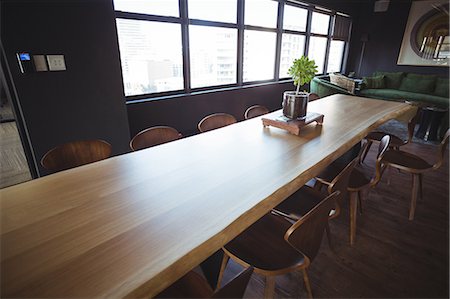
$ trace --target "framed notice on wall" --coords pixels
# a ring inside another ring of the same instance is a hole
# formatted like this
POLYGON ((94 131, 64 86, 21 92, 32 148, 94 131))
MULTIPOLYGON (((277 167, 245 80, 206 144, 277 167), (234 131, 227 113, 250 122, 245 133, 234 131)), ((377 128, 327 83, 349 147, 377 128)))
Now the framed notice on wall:
POLYGON ((449 2, 446 0, 426 0, 424 1, 413 1, 409 14, 408 21, 405 30, 397 63, 399 65, 434 66, 449 66, 450 52, 449 21, 449 2))

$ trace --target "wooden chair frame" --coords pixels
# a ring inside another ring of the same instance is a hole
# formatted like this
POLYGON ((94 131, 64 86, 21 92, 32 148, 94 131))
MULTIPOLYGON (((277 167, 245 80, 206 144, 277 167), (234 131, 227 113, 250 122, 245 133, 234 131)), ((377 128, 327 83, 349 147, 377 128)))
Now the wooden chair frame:
POLYGON ((171 127, 167 126, 155 126, 143 130, 136 134, 131 140, 129 144, 131 149, 134 151, 162 144, 179 139, 183 137, 181 133, 180 133, 175 129, 171 127))
POLYGON ((249 119, 266 114, 270 112, 265 106, 259 105, 255 105, 250 107, 245 111, 244 116, 245 120, 249 119))
POLYGON ((229 114, 225 113, 215 113, 204 117, 198 124, 198 128, 201 133, 212 130, 230 125, 236 123, 237 121, 235 117, 229 114))

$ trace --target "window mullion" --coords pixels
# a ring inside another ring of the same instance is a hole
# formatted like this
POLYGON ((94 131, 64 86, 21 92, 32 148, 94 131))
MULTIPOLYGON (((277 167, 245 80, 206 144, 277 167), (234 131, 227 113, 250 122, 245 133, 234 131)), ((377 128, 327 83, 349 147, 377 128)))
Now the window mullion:
POLYGON ((189 26, 187 0, 179 0, 179 5, 181 22, 182 44, 183 67, 184 89, 186 93, 190 93, 191 91, 190 65, 189 38, 189 26))
POLYGON ((330 17, 328 29, 327 43, 326 47, 323 72, 325 75, 327 72, 329 56, 331 42, 333 31, 335 19, 335 15, 330 17))
POLYGON ((307 18, 307 23, 306 30, 305 43, 304 56, 308 56, 309 52, 309 48, 311 33, 312 14, 312 9, 310 8, 308 9, 307 18))
POLYGON ((276 45, 275 58, 274 77, 275 81, 278 81, 279 79, 281 53, 282 33, 284 14, 284 1, 280 1, 282 2, 278 2, 278 9, 277 30, 276 45))
POLYGON ((242 87, 243 83, 243 57, 244 49, 243 51, 244 43, 244 7, 245 3, 243 2, 246 0, 238 0, 237 3, 237 24, 238 30, 237 53, 237 85, 242 87))

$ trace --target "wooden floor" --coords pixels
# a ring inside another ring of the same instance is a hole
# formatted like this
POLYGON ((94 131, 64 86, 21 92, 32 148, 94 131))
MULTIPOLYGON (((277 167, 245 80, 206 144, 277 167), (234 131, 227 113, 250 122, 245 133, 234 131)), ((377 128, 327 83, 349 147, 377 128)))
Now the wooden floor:
POLYGON ((4 123, 0 123, 0 188, 2 188, 31 180, 31 175, 29 171, 25 156, 19 136, 15 122, 8 122, 4 123))
MULTIPOLYGON (((414 221, 408 221, 411 186, 411 176, 392 170, 391 185, 387 185, 387 177, 383 177, 381 182, 369 195, 363 203, 363 215, 358 215, 356 244, 351 248, 348 241, 349 224, 348 207, 344 207, 344 212, 336 219, 330 221, 335 251, 331 252, 325 237, 322 243, 320 252, 309 268, 309 272, 314 298, 449 298, 449 168, 447 151, 447 158, 442 167, 436 171, 424 174, 424 198, 418 202, 414 221)), ((296 273, 277 277, 275 297, 306 297, 301 274, 296 273)), ((436 157, 436 145, 411 144, 402 148, 420 156, 433 163, 436 157)), ((265 280, 254 273, 244 298, 262 298, 265 280)), ((241 270, 240 265, 230 262, 225 273, 225 282, 241 270)), ((376 148, 374 145, 365 163, 373 165, 376 148)))

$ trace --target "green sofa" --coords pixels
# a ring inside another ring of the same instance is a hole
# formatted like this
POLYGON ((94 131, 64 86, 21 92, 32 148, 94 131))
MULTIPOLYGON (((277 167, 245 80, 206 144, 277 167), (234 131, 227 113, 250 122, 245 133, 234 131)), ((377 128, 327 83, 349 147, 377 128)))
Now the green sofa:
MULTIPOLYGON (((442 78, 432 75, 423 75, 399 72, 375 72, 373 76, 364 78, 360 88, 354 94, 365 97, 396 101, 402 101, 406 100, 415 102, 419 102, 426 105, 447 108, 449 107, 449 78, 442 78)), ((322 76, 316 76, 311 82, 310 87, 310 91, 317 94, 322 97, 337 93, 346 94, 350 94, 347 90, 329 82, 329 76, 324 75, 322 76)))

